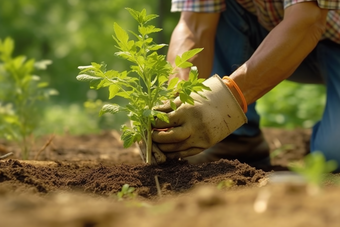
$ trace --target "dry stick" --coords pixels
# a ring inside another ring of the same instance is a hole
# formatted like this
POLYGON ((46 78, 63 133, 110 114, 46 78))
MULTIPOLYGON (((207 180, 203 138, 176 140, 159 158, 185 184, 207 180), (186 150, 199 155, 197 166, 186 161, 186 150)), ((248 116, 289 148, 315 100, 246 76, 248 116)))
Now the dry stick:
POLYGON ((14 152, 10 152, 4 155, 0 156, 0 160, 3 159, 4 159, 14 154, 12 153, 14 152))
POLYGON ((161 197, 162 195, 159 183, 158 178, 157 174, 156 176, 155 174, 155 179, 157 191, 158 196, 161 197))
POLYGON ((40 149, 35 157, 35 160, 37 160, 39 155, 40 155, 40 153, 46 149, 51 143, 55 136, 54 133, 50 138, 41 149, 40 149))

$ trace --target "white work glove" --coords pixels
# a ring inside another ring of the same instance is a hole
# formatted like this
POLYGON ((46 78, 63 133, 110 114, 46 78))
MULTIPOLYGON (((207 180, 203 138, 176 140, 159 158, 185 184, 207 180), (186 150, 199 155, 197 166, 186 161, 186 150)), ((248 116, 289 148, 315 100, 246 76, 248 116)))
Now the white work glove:
POLYGON ((153 140, 153 151, 159 153, 158 149, 165 154, 166 158, 175 159, 182 158, 195 155, 212 146, 219 142, 238 128, 248 121, 246 116, 229 88, 224 83, 219 76, 215 75, 203 82, 206 86, 210 87, 211 91, 205 90, 201 93, 206 99, 195 93, 191 95, 195 101, 194 105, 180 103, 179 98, 175 100, 179 107, 174 111, 166 104, 157 110, 163 111, 168 113, 169 123, 164 122, 158 119, 154 125, 153 140), (168 129, 159 131, 156 129, 168 129))

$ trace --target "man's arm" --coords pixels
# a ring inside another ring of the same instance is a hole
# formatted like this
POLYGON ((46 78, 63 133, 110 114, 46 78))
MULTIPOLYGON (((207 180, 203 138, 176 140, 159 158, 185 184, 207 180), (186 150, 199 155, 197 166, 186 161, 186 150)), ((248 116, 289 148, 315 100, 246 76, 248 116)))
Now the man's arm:
MULTIPOLYGON (((215 36, 217 26, 219 19, 220 13, 204 13, 186 12, 182 12, 178 23, 172 34, 168 51, 167 60, 174 66, 175 57, 178 55, 181 55, 186 51, 190 50, 194 48, 204 48, 204 50, 191 60, 196 67, 197 66, 200 77, 207 78, 210 76, 212 68, 213 62, 214 46, 215 36)), ((189 75, 188 74, 189 69, 181 69, 177 74, 172 76, 172 77, 176 76, 183 80, 187 80, 189 75)))
POLYGON ((313 2, 297 3, 289 7, 285 11, 284 18, 282 22, 272 30, 264 40, 250 59, 233 73, 232 72, 231 77, 236 82, 242 91, 246 99, 248 104, 252 103, 258 99, 282 81, 287 78, 292 74, 307 55, 312 51, 319 41, 325 29, 327 14, 328 10, 324 10, 318 7, 317 3, 313 2))
MULTIPOLYGON (((248 104, 255 101, 279 83, 290 76, 303 60, 313 49, 319 41, 324 31, 326 22, 327 11, 321 9, 313 2, 307 2, 293 5, 286 9, 284 20, 274 29, 269 34, 249 60, 234 72, 230 77, 237 83, 245 97, 248 104)), ((176 110, 168 113, 170 123, 160 122, 156 123, 155 128, 167 128, 170 130, 164 131, 154 131, 153 135, 153 139, 157 146, 167 157, 172 158, 184 157, 196 154, 212 146, 216 142, 214 132, 223 132, 219 127, 224 125, 228 126, 228 120, 221 120, 221 116, 227 116, 229 114, 216 108, 224 105, 229 106, 222 102, 227 99, 219 96, 214 99, 209 99, 203 106, 204 100, 194 105, 182 105, 176 110)), ((209 64, 209 70, 211 70, 212 55, 210 60, 205 52, 202 59, 207 61, 199 65, 209 64)), ((191 42, 192 46, 199 45, 195 42, 191 42)), ((189 32, 185 37, 193 37, 189 32)), ((228 135, 218 135, 223 138, 228 135)), ((181 44, 178 48, 182 51, 181 44)), ((210 93, 216 94, 214 90, 210 93)), ((238 104, 242 105, 239 99, 238 104)), ((186 41, 191 39, 184 38, 186 41)))

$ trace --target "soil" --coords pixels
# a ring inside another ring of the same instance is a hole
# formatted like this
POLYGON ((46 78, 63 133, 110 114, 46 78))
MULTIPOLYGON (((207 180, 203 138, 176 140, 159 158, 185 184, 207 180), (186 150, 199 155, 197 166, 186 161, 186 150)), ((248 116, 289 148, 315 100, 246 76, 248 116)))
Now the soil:
POLYGON ((286 130, 266 127, 264 134, 271 147, 271 156, 272 167, 264 169, 257 169, 237 160, 225 160, 199 165, 190 165, 185 162, 174 161, 155 166, 143 164, 135 146, 125 150, 116 131, 106 131, 100 134, 75 136, 69 135, 49 135, 38 139, 32 146, 30 160, 21 160, 18 145, 4 141, 0 141, 0 156, 13 151, 12 156, 0 161, 0 224, 5 227, 28 226, 74 226, 78 227, 117 226, 255 226, 339 226, 340 211, 337 207, 340 199, 340 189, 333 183, 328 184, 318 193, 311 194, 310 188, 302 181, 296 182, 291 180, 282 183, 271 180, 273 175, 286 172, 288 163, 302 159, 309 151, 310 130, 304 129, 286 130), (117 194, 125 183, 134 188, 133 192, 119 199, 117 194))

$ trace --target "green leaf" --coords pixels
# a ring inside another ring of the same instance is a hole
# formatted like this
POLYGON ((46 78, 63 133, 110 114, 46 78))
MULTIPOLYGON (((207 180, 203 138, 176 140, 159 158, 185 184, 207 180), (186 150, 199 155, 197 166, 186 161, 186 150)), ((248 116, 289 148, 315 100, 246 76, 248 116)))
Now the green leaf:
POLYGON ((162 31, 162 29, 158 28, 154 27, 156 26, 150 25, 148 26, 140 26, 139 25, 138 30, 142 36, 144 36, 148 35, 152 33, 156 33, 162 31))
POLYGON ((172 101, 170 101, 170 105, 173 110, 176 110, 177 108, 176 104, 172 101))
POLYGON ((18 69, 21 67, 22 67, 22 66, 26 60, 26 56, 18 56, 14 58, 13 61, 14 67, 18 69))
POLYGON ((150 46, 149 45, 149 50, 155 51, 160 49, 168 45, 164 44, 155 44, 150 46))
POLYGON ((116 23, 114 23, 114 32, 118 41, 118 43, 117 43, 121 49, 121 50, 126 51, 130 50, 128 43, 129 36, 128 36, 127 32, 123 29, 116 23))
POLYGON ((152 14, 145 16, 144 22, 145 21, 144 23, 146 23, 158 17, 160 17, 156 14, 152 14))
POLYGON ((35 65, 35 68, 42 70, 48 69, 47 68, 47 66, 53 63, 52 62, 51 60, 40 60, 42 61, 35 62, 34 67, 35 65))
POLYGON ((182 56, 176 56, 175 61, 176 66, 180 68, 187 68, 193 66, 193 64, 187 61, 190 59, 195 56, 195 55, 203 50, 203 48, 196 48, 183 53, 182 56))
POLYGON ((146 9, 142 9, 142 10, 139 14, 138 22, 141 24, 144 24, 145 23, 146 9))
POLYGON ((129 12, 135 20, 141 24, 144 24, 158 17, 158 16, 159 15, 155 14, 146 15, 146 10, 144 9, 140 12, 137 11, 130 8, 124 8, 129 11, 129 12))
POLYGON ((177 77, 175 77, 171 79, 168 86, 168 89, 171 89, 176 88, 174 87, 178 84, 179 78, 177 77))
POLYGON ((116 52, 115 55, 127 60, 133 62, 135 62, 134 56, 130 54, 132 53, 126 51, 122 51, 120 52, 116 52))
POLYGON ((114 79, 119 77, 123 78, 126 72, 124 73, 125 72, 119 73, 118 71, 112 70, 108 70, 110 71, 106 71, 104 74, 107 79, 114 79))
POLYGON ((90 86, 90 89, 95 89, 97 90, 103 87, 105 86, 103 85, 107 86, 108 85, 104 82, 106 81, 102 79, 100 80, 96 80, 90 81, 89 85, 90 84, 89 88, 90 86))
POLYGON ((149 109, 145 109, 142 114, 143 117, 148 118, 151 116, 152 116, 152 111, 149 109))
POLYGON ((100 111, 99 115, 101 116, 105 113, 109 113, 113 114, 118 113, 121 109, 121 107, 117 104, 108 104, 104 105, 100 111))
POLYGON ((180 93, 179 95, 180 99, 183 103, 187 103, 193 105, 194 105, 194 99, 189 95, 185 93, 180 93))
POLYGON ((58 95, 59 93, 56 89, 48 88, 50 89, 45 89, 45 94, 48 96, 58 95))
POLYGON ((121 91, 123 92, 119 92, 115 95, 118 96, 122 97, 128 100, 132 99, 131 98, 131 94, 132 96, 133 91, 121 91))
POLYGON ((93 66, 92 65, 89 65, 85 66, 78 66, 78 69, 82 70, 85 69, 89 69, 89 68, 93 69, 93 66))
POLYGON ((12 38, 8 37, 4 40, 3 45, 2 49, 3 47, 2 53, 3 51, 4 55, 9 57, 10 56, 11 56, 14 49, 14 42, 12 38))
POLYGON ((102 80, 102 78, 88 75, 86 74, 81 74, 79 75, 75 78, 79 81, 90 82, 95 81, 102 80))
POLYGON ((48 83, 46 82, 40 82, 42 83, 38 83, 37 86, 39 88, 43 88, 48 86, 48 83))
POLYGON ((120 89, 119 85, 115 84, 111 84, 109 87, 109 99, 111 99, 115 97, 120 89))
POLYGON ((138 21, 139 17, 139 14, 141 14, 137 11, 133 9, 129 8, 125 8, 127 11, 128 9, 128 11, 135 20, 138 21))
POLYGON ((168 80, 168 75, 163 74, 159 74, 158 79, 159 86, 160 86, 167 82, 168 80))
POLYGON ((124 193, 122 194, 126 194, 128 192, 129 186, 128 184, 124 184, 121 191, 124 193))
POLYGON ((202 48, 197 48, 195 49, 194 49, 187 51, 182 54, 182 60, 185 61, 189 60, 190 59, 196 55, 204 49, 202 48))
POLYGON ((169 118, 167 114, 163 112, 155 110, 152 110, 152 115, 157 117, 159 119, 164 122, 169 123, 169 118))
POLYGON ((130 194, 134 192, 135 190, 135 188, 133 187, 129 187, 127 193, 130 194))
POLYGON ((135 138, 135 132, 134 132, 130 129, 126 127, 126 128, 123 129, 123 134, 122 132, 121 139, 122 139, 124 148, 127 148, 130 147, 135 141, 136 143, 135 138))
POLYGON ((180 68, 188 68, 192 66, 193 64, 189 62, 183 60, 180 56, 176 56, 175 61, 176 66, 180 68))
POLYGON ((91 62, 91 64, 94 69, 101 70, 103 66, 105 68, 106 67, 105 64, 100 64, 95 62, 91 62))

